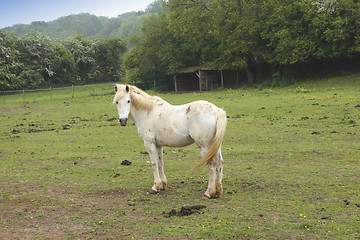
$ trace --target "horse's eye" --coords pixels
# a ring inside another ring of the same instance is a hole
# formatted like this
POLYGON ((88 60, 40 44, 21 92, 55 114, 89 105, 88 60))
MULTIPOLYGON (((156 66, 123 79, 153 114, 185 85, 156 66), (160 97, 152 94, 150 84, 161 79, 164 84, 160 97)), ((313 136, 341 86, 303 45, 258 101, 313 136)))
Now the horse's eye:
POLYGON ((130 100, 128 100, 127 103, 130 103, 130 100))

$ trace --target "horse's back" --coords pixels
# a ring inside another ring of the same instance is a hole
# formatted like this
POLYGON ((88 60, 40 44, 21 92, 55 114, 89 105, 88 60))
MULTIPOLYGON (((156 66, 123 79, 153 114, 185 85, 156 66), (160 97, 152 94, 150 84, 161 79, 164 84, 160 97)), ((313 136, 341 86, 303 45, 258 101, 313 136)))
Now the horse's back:
POLYGON ((152 128, 156 137, 157 144, 164 146, 185 146, 195 142, 201 145, 207 145, 211 142, 215 134, 218 111, 224 111, 220 109, 213 104, 209 102, 201 100, 182 105, 172 105, 165 102, 163 103, 159 102, 159 103, 153 112, 153 117, 151 121, 152 128))
POLYGON ((212 142, 216 132, 217 119, 220 114, 225 113, 224 111, 213 104, 209 102, 201 100, 202 101, 196 101, 191 103, 187 109, 188 122, 189 126, 189 132, 192 137, 197 144, 203 145, 207 145, 212 142))
POLYGON ((207 101, 201 100, 199 101, 195 101, 189 104, 189 105, 186 111, 188 115, 192 120, 199 121, 205 121, 209 123, 210 124, 216 124, 216 120, 219 115, 223 113, 224 115, 225 113, 223 110, 219 108, 215 105, 207 101))

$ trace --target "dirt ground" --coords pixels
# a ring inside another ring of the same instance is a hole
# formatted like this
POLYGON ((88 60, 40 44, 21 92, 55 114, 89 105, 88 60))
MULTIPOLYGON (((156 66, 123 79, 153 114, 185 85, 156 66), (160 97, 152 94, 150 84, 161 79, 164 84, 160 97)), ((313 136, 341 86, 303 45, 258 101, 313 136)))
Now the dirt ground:
MULTIPOLYGON (((133 190, 119 189, 115 189, 103 191, 95 191, 92 193, 76 194, 62 187, 44 187, 40 185, 21 183, 6 186, 6 192, 11 192, 11 194, 1 194, 0 209, 1 222, 0 229, 0 239, 75 239, 118 239, 135 237, 140 238, 144 237, 144 233, 135 231, 134 229, 126 229, 122 223, 125 221, 127 226, 135 225, 144 220, 161 218, 180 217, 187 216, 193 214, 203 214, 204 205, 185 206, 181 206, 177 209, 168 209, 171 211, 160 212, 155 216, 145 216, 142 214, 141 203, 150 201, 147 197, 147 189, 140 190, 143 197, 137 200, 131 199, 128 195, 133 193, 133 190)), ((161 197, 166 197, 168 193, 163 192, 161 197)))
POLYGON ((60 187, 52 187, 44 189, 38 185, 30 185, 24 184, 21 188, 14 186, 8 186, 6 189, 13 188, 10 196, 2 196, 0 212, 1 220, 1 229, 0 233, 1 239, 30 239, 37 238, 54 239, 71 238, 71 236, 87 239, 91 238, 102 239, 106 239, 110 236, 126 237, 129 234, 119 226, 115 226, 106 230, 106 235, 103 230, 99 236, 99 230, 102 224, 101 218, 106 212, 107 218, 118 218, 119 212, 115 211, 113 206, 124 209, 120 214, 127 215, 127 220, 135 219, 136 217, 131 214, 135 206, 127 202, 119 201, 132 191, 126 190, 114 190, 95 192, 91 194, 76 195, 60 187))

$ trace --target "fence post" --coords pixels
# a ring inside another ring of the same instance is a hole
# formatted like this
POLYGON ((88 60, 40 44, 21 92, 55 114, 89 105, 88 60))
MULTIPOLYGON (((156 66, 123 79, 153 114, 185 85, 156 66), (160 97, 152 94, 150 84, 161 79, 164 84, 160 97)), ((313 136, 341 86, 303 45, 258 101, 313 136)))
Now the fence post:
POLYGON ((52 88, 50 86, 50 102, 52 99, 52 88))
POLYGON ((24 92, 25 94, 24 88, 23 91, 23 103, 25 106, 25 97, 24 92))
POLYGON ((176 74, 174 77, 174 82, 175 92, 177 92, 177 83, 176 74))
POLYGON ((223 70, 221 70, 221 87, 224 88, 224 81, 223 70))
POLYGON ((236 88, 239 88, 239 72, 240 71, 236 70, 236 88))
POLYGON ((201 80, 201 70, 199 70, 199 75, 198 73, 199 81, 199 91, 201 92, 202 91, 201 80))
POLYGON ((74 85, 72 85, 72 98, 74 98, 74 85))

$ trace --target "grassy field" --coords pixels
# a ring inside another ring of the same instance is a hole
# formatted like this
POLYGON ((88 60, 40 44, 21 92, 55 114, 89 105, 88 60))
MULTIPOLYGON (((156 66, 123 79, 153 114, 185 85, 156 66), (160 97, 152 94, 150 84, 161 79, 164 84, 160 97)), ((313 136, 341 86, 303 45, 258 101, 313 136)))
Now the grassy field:
POLYGON ((207 100, 227 110, 228 126, 222 149, 225 162, 224 169, 224 195, 218 199, 205 200, 201 198, 207 186, 208 171, 205 167, 196 171, 191 170, 200 160, 200 155, 195 145, 184 148, 164 148, 165 170, 168 180, 168 189, 157 196, 148 194, 153 182, 153 175, 148 156, 135 126, 120 127, 116 110, 112 104, 113 84, 75 88, 75 98, 71 98, 71 89, 52 91, 51 100, 47 91, 21 94, 0 96, 0 158, 0 239, 284 239, 360 239, 360 74, 345 77, 302 82, 286 88, 224 90, 216 92, 173 94, 149 93, 158 95, 172 104, 180 104, 199 99, 207 100), (187 216, 171 215, 184 207, 198 205, 207 206, 187 216), (131 161, 131 166, 121 165, 123 160, 131 161))

